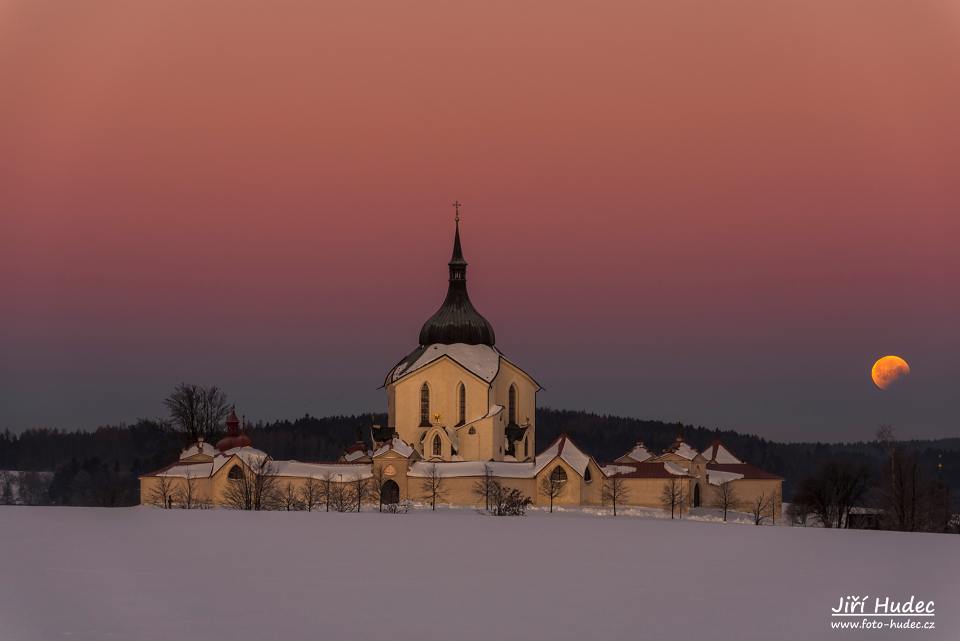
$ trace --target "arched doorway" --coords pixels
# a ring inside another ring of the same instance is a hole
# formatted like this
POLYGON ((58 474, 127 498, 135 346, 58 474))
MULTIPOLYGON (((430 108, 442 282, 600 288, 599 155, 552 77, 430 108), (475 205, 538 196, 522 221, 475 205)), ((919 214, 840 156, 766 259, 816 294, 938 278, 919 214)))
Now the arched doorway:
POLYGON ((699 484, 695 484, 694 488, 693 497, 693 507, 701 507, 701 495, 700 488, 699 484))
POLYGON ((392 480, 386 480, 381 487, 381 503, 386 505, 399 503, 400 498, 400 492, 398 484, 392 480))

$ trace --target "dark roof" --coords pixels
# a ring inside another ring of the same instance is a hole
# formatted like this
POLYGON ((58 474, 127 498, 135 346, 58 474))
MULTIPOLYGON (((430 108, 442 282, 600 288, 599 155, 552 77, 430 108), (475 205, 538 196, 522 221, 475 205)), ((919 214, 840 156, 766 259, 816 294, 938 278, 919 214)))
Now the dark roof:
POLYGON ((459 223, 457 221, 452 255, 449 265, 449 279, 447 295, 440 308, 424 324, 419 335, 419 345, 424 346, 434 344, 452 344, 457 343, 495 345, 495 335, 492 326, 473 306, 468 296, 466 282, 466 270, 467 264, 462 253, 459 231, 459 223))
POLYGON ((716 470, 714 471, 730 472, 742 474, 744 479, 762 479, 783 480, 783 477, 771 473, 746 463, 738 464, 727 464, 709 463, 705 466, 707 471, 716 470))

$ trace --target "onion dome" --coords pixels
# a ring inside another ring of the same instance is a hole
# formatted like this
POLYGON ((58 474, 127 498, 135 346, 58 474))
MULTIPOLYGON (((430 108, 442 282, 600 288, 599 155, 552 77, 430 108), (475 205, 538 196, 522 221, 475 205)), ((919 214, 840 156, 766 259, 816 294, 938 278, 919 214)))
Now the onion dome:
POLYGON ((466 278, 467 263, 463 256, 459 231, 459 212, 456 218, 456 226, 452 257, 449 263, 449 281, 447 295, 438 311, 425 322, 419 334, 419 345, 424 346, 435 344, 453 344, 458 343, 493 346, 495 342, 495 335, 491 324, 474 308, 467 293, 466 278))
POLYGON ((217 442, 216 447, 219 451, 223 452, 234 448, 251 446, 252 443, 251 439, 240 431, 241 421, 237 416, 233 407, 225 422, 227 429, 227 436, 221 439, 217 442))

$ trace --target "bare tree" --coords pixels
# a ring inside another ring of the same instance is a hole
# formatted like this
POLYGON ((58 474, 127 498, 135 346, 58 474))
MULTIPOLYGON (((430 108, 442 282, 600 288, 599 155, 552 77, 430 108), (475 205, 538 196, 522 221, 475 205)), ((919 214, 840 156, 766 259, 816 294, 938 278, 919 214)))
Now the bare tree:
POLYGON ((556 465, 550 473, 542 478, 539 485, 541 493, 549 498, 549 510, 552 514, 555 499, 559 497, 563 492, 567 480, 566 473, 560 465, 556 465))
POLYGON ((308 477, 300 489, 299 496, 301 502, 303 506, 308 512, 319 506, 323 502, 324 498, 323 485, 321 480, 313 477, 308 477))
POLYGON ((727 521, 728 511, 733 511, 741 507, 741 501, 735 490, 734 480, 728 480, 720 483, 714 503, 714 505, 723 510, 723 521, 727 521))
POLYGON ((294 486, 292 482, 288 481, 280 492, 278 501, 281 508, 287 511, 303 510, 303 505, 300 499, 300 492, 294 486))
MULTIPOLYGON (((779 490, 774 490, 770 498, 769 505, 769 510, 771 522, 774 526, 776 523, 776 518, 777 506, 781 504, 781 498, 779 490)), ((848 512, 849 514, 849 507, 848 512)))
POLYGON ((333 508, 336 512, 346 512, 355 510, 355 497, 351 487, 347 483, 331 481, 328 496, 328 506, 333 508))
POLYGON ((951 513, 949 487, 940 479, 931 479, 924 474, 918 454, 897 443, 890 430, 886 443, 888 459, 881 482, 881 500, 883 508, 882 526, 888 529, 908 531, 947 532, 950 528, 951 513))
POLYGON ((490 465, 485 464, 483 476, 474 483, 473 490, 474 494, 483 498, 485 506, 484 510, 489 511, 491 506, 491 495, 496 481, 490 465))
POLYGON ((357 512, 361 512, 362 502, 372 499, 371 485, 368 478, 363 478, 358 471, 351 484, 351 493, 355 503, 357 512))
POLYGON ((602 491, 602 501, 606 504, 611 504, 613 508, 613 515, 617 516, 617 506, 628 498, 629 492, 623 477, 619 475, 614 475, 604 480, 602 491))
POLYGON ((511 488, 503 485, 498 480, 492 480, 490 488, 490 506, 487 513, 497 516, 523 516, 528 506, 532 504, 532 499, 515 488, 511 488))
POLYGON ((0 492, 0 504, 11 505, 15 503, 12 474, 10 472, 0 471, 0 483, 2 483, 2 492, 0 492))
POLYGON ((45 505, 49 503, 48 482, 40 472, 34 471, 21 472, 19 479, 19 496, 21 503, 28 505, 45 505))
POLYGON ((150 504, 161 507, 165 509, 171 509, 175 502, 179 500, 180 492, 174 479, 168 476, 160 476, 154 477, 156 480, 152 485, 150 492, 149 499, 150 504))
POLYGON ((868 488, 869 471, 865 466, 832 460, 824 463, 814 476, 808 478, 801 482, 795 495, 793 501, 802 505, 807 511, 816 515, 824 527, 845 527, 848 521, 849 512, 864 496, 868 488))
POLYGON ((324 472, 320 478, 320 494, 321 498, 324 503, 326 512, 330 511, 334 496, 333 497, 334 489, 333 474, 330 472, 324 472))
POLYGON ((669 509, 671 514, 671 519, 675 519, 675 514, 679 509, 682 519, 682 500, 683 496, 681 483, 676 477, 672 477, 664 486, 661 495, 661 504, 665 509, 669 509))
POLYGON ((383 485, 385 481, 384 466, 375 466, 372 473, 370 492, 371 497, 378 502, 378 511, 383 512, 384 503, 383 502, 383 485))
POLYGON ((427 474, 421 484, 421 488, 428 501, 431 503, 431 509, 435 510, 436 504, 438 500, 442 500, 445 496, 444 480, 435 462, 429 466, 427 474))
POLYGON ((806 526, 810 515, 810 510, 805 504, 796 502, 795 501, 790 503, 787 511, 787 515, 793 525, 798 526, 806 526))
POLYGON ((170 419, 174 429, 184 435, 189 442, 196 442, 201 439, 211 441, 221 430, 221 425, 229 412, 225 393, 216 386, 207 387, 193 384, 182 383, 163 401, 170 414, 170 419))
POLYGON ((179 497, 181 507, 185 509, 193 509, 197 507, 198 499, 196 492, 196 479, 188 475, 184 480, 179 497))
POLYGON ((247 465, 240 464, 235 467, 241 471, 234 477, 229 477, 223 496, 224 504, 234 509, 247 510, 270 510, 276 507, 281 497, 278 478, 275 474, 275 467, 272 461, 266 456, 251 458, 247 465))
POLYGON ((750 501, 750 508, 754 524, 758 526, 762 524, 767 515, 767 513, 770 509, 772 501, 772 497, 768 496, 764 493, 761 493, 750 501))

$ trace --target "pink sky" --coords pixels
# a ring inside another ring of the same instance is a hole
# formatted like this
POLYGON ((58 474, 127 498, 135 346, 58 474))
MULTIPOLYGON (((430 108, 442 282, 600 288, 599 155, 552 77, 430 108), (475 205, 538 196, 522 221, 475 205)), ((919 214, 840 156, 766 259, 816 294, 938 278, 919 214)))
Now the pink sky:
POLYGON ((464 201, 463 228, 472 299, 497 330, 498 346, 546 385, 541 404, 735 428, 783 439, 867 439, 881 421, 910 436, 955 436, 960 397, 956 390, 960 316, 960 10, 954 2, 855 2, 537 2, 447 3, 57 2, 0 0, 0 391, 0 427, 85 427, 161 414, 161 398, 179 381, 218 382, 249 415, 263 419, 383 409, 382 375, 415 344, 420 325, 442 301, 452 230, 452 199, 464 201), (908 385, 882 394, 868 380, 873 359, 888 352, 903 355, 914 369, 908 385))

